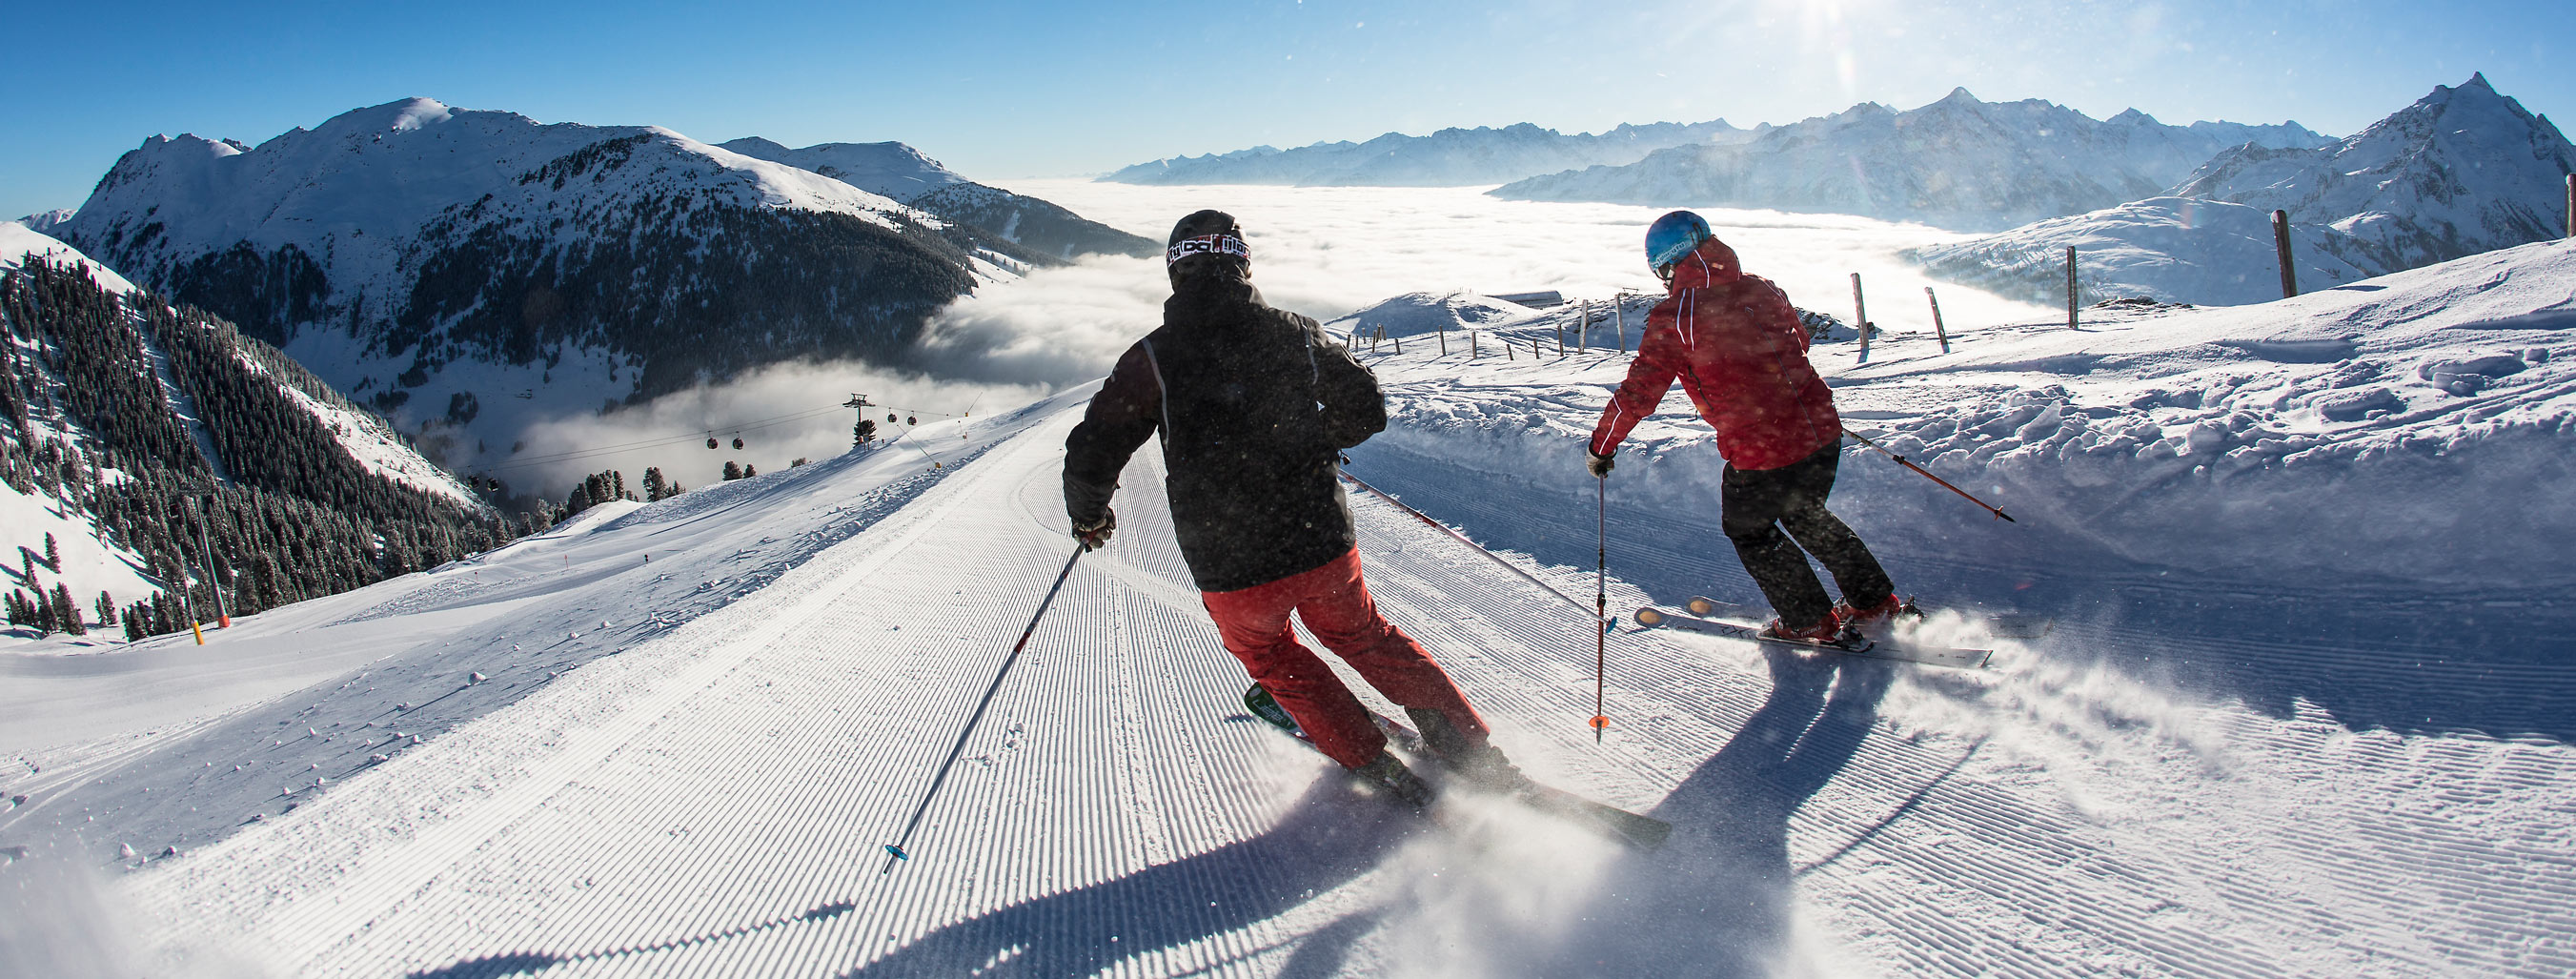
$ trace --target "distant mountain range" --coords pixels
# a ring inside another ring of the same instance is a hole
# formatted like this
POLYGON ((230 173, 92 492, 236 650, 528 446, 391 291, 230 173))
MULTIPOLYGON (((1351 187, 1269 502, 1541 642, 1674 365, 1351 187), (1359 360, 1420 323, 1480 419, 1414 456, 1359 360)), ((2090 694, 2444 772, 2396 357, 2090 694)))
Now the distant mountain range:
POLYGON ((1206 156, 1169 158, 1126 167, 1101 178, 1105 181, 1141 184, 1253 184, 1319 186, 1467 186, 1498 183, 1568 168, 1633 162, 1656 150, 1685 144, 1745 141, 1769 128, 1739 129, 1722 120, 1690 124, 1623 125, 1601 133, 1567 134, 1525 123, 1498 128, 1447 128, 1422 137, 1390 132, 1364 142, 1322 142, 1286 150, 1265 146, 1206 156))
POLYGON ((2289 213, 2301 289, 2326 287, 2563 235, 2565 178, 2576 169, 2576 149, 2553 124, 2493 89, 2481 73, 2456 88, 2445 86, 2349 138, 2316 148, 2271 148, 2252 143, 2223 151, 2163 195, 2013 229, 1994 236, 1917 250, 1911 256, 1943 276, 2030 298, 2063 298, 2063 247, 2076 245, 2085 290, 2101 298, 2135 295, 2202 304, 2248 304, 2281 296, 2269 216, 2276 209, 2289 213))
POLYGON ((740 153, 656 127, 541 124, 514 113, 455 109, 429 99, 410 99, 362 109, 251 146, 235 140, 154 137, 119 160, 75 214, 51 221, 49 231, 152 288, 236 322, 247 334, 284 348, 327 380, 394 417, 442 462, 464 469, 507 459, 526 424, 664 393, 767 364, 802 358, 902 359, 932 313, 977 286, 1087 250, 1150 254, 1156 243, 1082 220, 1044 202, 979 188, 902 144, 826 144, 793 151, 762 139, 736 140, 740 153), (943 196, 914 208, 888 195, 915 192, 943 196), (827 167, 868 187, 763 156, 827 167))
POLYGON ((2311 148, 2331 141, 2295 123, 2257 126, 2218 122, 2166 125, 2132 108, 2103 121, 2046 101, 1982 102, 1961 87, 1935 103, 1902 112, 1875 103, 1769 130, 1741 143, 1667 147, 1626 166, 1598 166, 1515 181, 1490 192, 1508 199, 1623 203, 1655 206, 1769 208, 1854 214, 1964 228, 1994 228, 2092 210, 2154 195, 2177 182, 2224 148, 2248 142, 2267 147, 2311 148))

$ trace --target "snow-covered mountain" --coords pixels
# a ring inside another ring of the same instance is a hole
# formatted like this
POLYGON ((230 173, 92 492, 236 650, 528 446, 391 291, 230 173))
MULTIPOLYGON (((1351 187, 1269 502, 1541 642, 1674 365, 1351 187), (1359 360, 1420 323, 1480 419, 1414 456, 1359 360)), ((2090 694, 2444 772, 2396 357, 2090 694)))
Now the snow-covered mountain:
POLYGON ((2458 87, 2438 86, 2422 99, 2344 140, 2319 148, 2244 146, 2215 157, 2172 190, 2172 194, 2288 211, 2293 223, 2329 225, 2349 238, 2336 251, 2345 260, 2380 274, 2564 235, 2564 178, 2576 169, 2576 147, 2544 116, 2535 116, 2514 99, 2496 92, 2480 73, 2458 87))
POLYGON ((2133 109, 2102 121, 2039 99, 1988 104, 1961 87, 1935 103, 1901 112, 1873 103, 1771 130, 1741 144, 1680 146, 1658 151, 1633 164, 1556 173, 1506 184, 1491 193, 1509 199, 1604 202, 1664 206, 1721 206, 1849 213, 1962 228, 2003 228, 2031 220, 2068 215, 2149 197, 2171 186, 2237 138, 2267 145, 2316 146, 2328 140, 2291 122, 2272 127, 2213 122, 2171 127, 2133 109))
POLYGON ((473 408, 518 393, 545 391, 546 402, 516 406, 558 415, 670 391, 772 362, 809 357, 890 358, 907 347, 932 311, 1014 266, 1054 260, 967 225, 949 222, 815 172, 748 157, 658 127, 543 124, 513 113, 455 109, 427 99, 409 99, 345 113, 312 130, 296 129, 257 146, 190 136, 154 137, 119 161, 60 232, 67 240, 177 300, 203 306, 296 355, 329 381, 394 415, 411 432, 436 423, 452 429, 446 461, 459 466, 505 454, 524 418, 473 408))
POLYGON ((37 233, 50 235, 55 228, 67 221, 76 213, 75 209, 64 208, 26 216, 12 222, 37 233))
POLYGON ((352 403, 279 351, 194 308, 174 308, 69 246, 16 222, 0 223, 0 321, 12 350, 0 379, 0 544, 47 557, 11 568, 15 586, 42 597, 47 583, 68 587, 80 601, 30 625, 78 634, 83 624, 115 631, 125 610, 146 602, 158 624, 138 632, 171 631, 181 600, 164 596, 184 576, 197 579, 199 603, 210 603, 203 542, 216 544, 214 568, 235 585, 221 608, 251 610, 348 588, 494 544, 498 526, 474 493, 424 458, 382 418, 352 403), (202 511, 214 518, 201 531, 179 517, 202 511))
POLYGON ((1084 254, 1154 255, 1162 248, 1156 241, 1086 219, 1050 202, 970 181, 904 143, 829 143, 793 149, 757 136, 722 143, 720 147, 752 157, 809 170, 890 198, 945 220, 975 228, 1036 255, 1067 259, 1084 254))
POLYGON ((2300 289, 2324 288, 2489 250, 2562 236, 2565 176, 2576 169, 2576 148, 2543 116, 2534 116, 2477 75, 2457 88, 2445 86, 2348 139, 2320 148, 2271 148, 2250 144, 2227 149, 2165 195, 2069 217, 2039 222, 1984 238, 1915 250, 1910 255, 1941 276, 2032 299, 2063 298, 2062 248, 2079 247, 2080 284, 2088 299, 2139 296, 2199 304, 2240 304, 2279 298, 2277 259, 2268 220, 2273 209, 2289 212, 2300 289))
POLYGON ((898 141, 870 143, 824 143, 794 149, 756 135, 724 142, 717 146, 742 155, 811 171, 897 201, 906 201, 939 188, 969 181, 916 149, 898 141))
POLYGON ((1769 127, 1741 130, 1720 119, 1701 123, 1626 124, 1600 133, 1565 134, 1525 122, 1503 127, 1447 128, 1422 137, 1390 132, 1364 142, 1322 142, 1286 150, 1265 146, 1201 156, 1168 158, 1126 167, 1101 178, 1108 181, 1145 184, 1270 184, 1328 186, 1462 186, 1496 183, 1577 167, 1629 163, 1667 146, 1747 140, 1769 127))

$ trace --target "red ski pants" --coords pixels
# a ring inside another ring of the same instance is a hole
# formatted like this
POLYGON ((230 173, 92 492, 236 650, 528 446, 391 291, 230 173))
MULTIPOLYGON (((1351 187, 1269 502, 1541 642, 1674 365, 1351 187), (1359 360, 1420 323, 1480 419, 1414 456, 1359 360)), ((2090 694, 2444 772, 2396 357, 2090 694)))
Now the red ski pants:
POLYGON ((1219 629, 1225 646, 1295 719, 1322 752, 1345 767, 1362 767, 1384 750, 1385 738, 1363 705, 1317 655, 1296 640, 1287 621, 1293 610, 1310 631, 1373 687, 1399 706, 1440 711, 1458 730, 1481 739, 1488 730, 1443 669, 1416 642, 1380 615, 1364 584, 1359 557, 1354 549, 1315 569, 1247 589, 1203 593, 1203 601, 1219 629))

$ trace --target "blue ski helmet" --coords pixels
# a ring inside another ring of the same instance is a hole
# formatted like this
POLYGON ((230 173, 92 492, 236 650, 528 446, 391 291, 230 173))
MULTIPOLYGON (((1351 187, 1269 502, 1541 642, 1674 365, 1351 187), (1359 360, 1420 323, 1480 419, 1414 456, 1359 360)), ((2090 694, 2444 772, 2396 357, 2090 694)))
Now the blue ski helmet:
POLYGON ((1645 235, 1645 251, 1649 266, 1659 277, 1664 276, 1669 268, 1687 256, 1703 242, 1714 237, 1708 225, 1700 216, 1688 211, 1673 211, 1659 218, 1650 225, 1645 235))

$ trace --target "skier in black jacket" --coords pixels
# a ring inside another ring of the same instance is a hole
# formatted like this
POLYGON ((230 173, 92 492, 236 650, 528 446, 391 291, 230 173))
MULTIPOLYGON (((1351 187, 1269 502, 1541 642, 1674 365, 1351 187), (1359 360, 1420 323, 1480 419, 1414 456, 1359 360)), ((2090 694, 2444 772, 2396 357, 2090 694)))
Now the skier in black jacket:
POLYGON ((1075 536, 1093 548, 1105 543, 1115 525, 1110 501, 1127 461, 1149 436, 1162 435, 1169 503, 1178 543, 1225 644, 1326 755, 1419 806, 1430 791, 1391 754, 1365 707, 1288 628, 1292 610, 1324 644, 1412 717, 1442 761, 1469 777, 1498 782, 1519 777, 1488 739, 1489 730, 1440 666, 1420 646, 1379 614, 1363 582, 1354 529, 1337 476, 1337 454, 1385 428, 1384 402, 1374 377, 1308 318, 1268 307, 1250 281, 1249 250, 1232 216, 1208 209, 1182 218, 1171 234, 1166 262, 1174 293, 1165 303, 1163 325, 1125 352, 1067 441, 1064 493, 1075 536))

